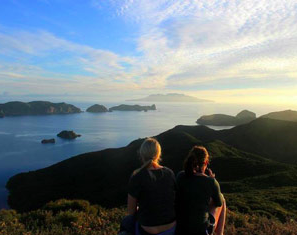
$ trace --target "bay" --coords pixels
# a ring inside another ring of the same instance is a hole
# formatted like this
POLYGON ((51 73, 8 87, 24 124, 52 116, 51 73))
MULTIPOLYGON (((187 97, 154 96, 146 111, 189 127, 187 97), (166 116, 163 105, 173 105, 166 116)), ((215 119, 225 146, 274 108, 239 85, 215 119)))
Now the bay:
MULTIPOLYGON (((0 119, 0 208, 7 208, 7 192, 5 185, 8 179, 15 174, 46 167, 73 156, 87 152, 98 151, 107 148, 113 148, 125 146, 135 139, 153 136, 172 128, 177 125, 196 125, 196 121, 201 115, 208 114, 221 113, 235 115, 243 109, 248 109, 254 112, 259 116, 269 112, 297 108, 272 105, 251 105, 231 104, 209 103, 156 103, 157 111, 139 112, 124 112, 118 111, 94 114, 85 112, 77 114, 59 115, 23 116, 13 117, 7 117, 0 119), (74 140, 65 140, 56 136, 61 130, 72 130, 83 136, 74 140), (56 144, 41 144, 41 139, 56 138, 56 144)), ((71 103, 84 110, 94 103, 71 103)), ((108 108, 121 103, 109 103, 102 103, 108 108)), ((210 127, 216 129, 222 129, 231 127, 210 127)), ((148 105, 148 103, 143 103, 139 102, 137 104, 148 105)), ((130 102, 124 102, 127 104, 134 104, 130 102)))

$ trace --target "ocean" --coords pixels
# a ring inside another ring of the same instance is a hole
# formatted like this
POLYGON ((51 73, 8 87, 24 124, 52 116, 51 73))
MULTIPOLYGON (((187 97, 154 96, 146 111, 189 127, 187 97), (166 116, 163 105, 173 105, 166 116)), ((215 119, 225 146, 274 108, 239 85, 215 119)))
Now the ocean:
MULTIPOLYGON (((251 105, 208 103, 156 103, 157 111, 139 112, 124 112, 118 111, 94 114, 85 112, 77 114, 4 117, 0 119, 0 208, 7 208, 7 192, 5 185, 8 179, 15 174, 46 167, 71 157, 87 152, 96 151, 108 148, 113 148, 125 146, 135 139, 156 135, 167 130, 172 128, 177 125, 196 125, 196 121, 201 115, 208 114, 221 113, 235 115, 243 109, 247 109, 254 112, 259 116, 274 111, 279 111, 297 107, 285 107, 261 105, 251 105), (61 130, 72 130, 83 136, 73 140, 63 140, 56 136, 61 130), (56 138, 56 144, 41 144, 41 139, 56 138)), ((84 110, 94 103, 81 103, 69 102, 84 110)), ((100 103, 109 108, 120 103, 100 103)), ((214 129, 222 129, 231 127, 210 127, 214 129)), ((146 105, 151 104, 138 102, 138 104, 146 105)), ((135 104, 130 102, 123 102, 126 104, 135 104)))

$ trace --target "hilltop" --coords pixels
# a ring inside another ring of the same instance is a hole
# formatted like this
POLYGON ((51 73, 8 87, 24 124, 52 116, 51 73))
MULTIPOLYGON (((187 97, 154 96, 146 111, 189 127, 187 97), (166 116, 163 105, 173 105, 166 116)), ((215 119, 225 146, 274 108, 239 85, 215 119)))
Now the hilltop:
POLYGON ((137 99, 127 100, 130 101, 137 101, 154 102, 212 102, 214 101, 203 99, 199 99, 195 97, 182 94, 174 93, 169 93, 167 94, 153 94, 143 98, 137 99))
POLYGON ((267 118, 279 120, 290 121, 297 122, 297 111, 290 110, 286 110, 284 111, 272 112, 262 116, 259 118, 267 118))
MULTIPOLYGON (((178 126, 156 136, 162 147, 162 164, 171 168, 176 173, 181 170, 183 161, 190 148, 195 145, 203 145, 207 147, 212 157, 211 166, 221 184, 223 192, 231 198, 237 193, 246 192, 253 194, 258 191, 274 188, 282 195, 282 187, 297 187, 297 170, 295 166, 297 149, 296 143, 297 139, 297 123, 267 119, 257 119, 251 123, 232 128, 228 130, 216 131, 204 126, 178 126)), ((126 203, 127 185, 131 172, 140 166, 139 158, 137 152, 143 140, 139 139, 122 148, 108 149, 76 156, 46 168, 17 175, 9 179, 7 186, 9 193, 8 203, 11 207, 20 211, 26 211, 42 207, 45 203, 62 198, 75 199, 85 199, 93 203, 109 207, 121 206, 126 203)), ((286 210, 283 203, 278 202, 276 197, 275 202, 278 206, 269 208, 269 213, 273 216, 277 214, 278 207, 282 207, 283 214, 288 214, 297 207, 288 206, 286 210)), ((234 203, 228 204, 241 212, 242 205, 234 203)), ((250 205, 252 211, 255 206, 250 205)), ((289 205, 290 200, 284 204, 289 205)))
POLYGON ((81 110, 73 105, 62 102, 63 103, 53 103, 46 101, 34 101, 26 103, 24 102, 16 101, 12 101, 14 102, 9 102, 2 104, 0 104, 0 115, 3 116, 9 116, 30 115, 41 115, 58 114, 62 114, 79 113, 82 111, 81 110))

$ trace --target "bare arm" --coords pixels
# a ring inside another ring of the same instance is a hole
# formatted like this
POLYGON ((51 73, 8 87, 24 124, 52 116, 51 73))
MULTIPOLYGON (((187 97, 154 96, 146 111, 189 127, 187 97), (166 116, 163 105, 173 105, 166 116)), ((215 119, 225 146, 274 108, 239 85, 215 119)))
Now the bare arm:
POLYGON ((128 195, 128 201, 127 203, 128 215, 134 215, 136 213, 137 209, 137 199, 133 197, 129 194, 128 195))

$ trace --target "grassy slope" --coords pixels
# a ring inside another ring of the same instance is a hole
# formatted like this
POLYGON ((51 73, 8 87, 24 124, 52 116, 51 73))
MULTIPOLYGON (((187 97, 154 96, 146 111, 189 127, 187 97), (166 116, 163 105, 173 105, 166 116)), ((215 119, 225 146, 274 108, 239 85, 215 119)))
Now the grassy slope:
MULTIPOLYGON (((0 234, 3 235, 116 235, 119 230, 120 221, 125 215, 125 208, 121 207, 122 208, 105 209, 99 206, 91 205, 86 201, 77 201, 61 200, 49 203, 40 209, 26 213, 18 213, 13 210, 0 210, 0 234)), ((225 229, 225 234, 232 235, 249 235, 253 234, 262 235, 292 235, 297 234, 297 223, 293 220, 288 220, 282 223, 274 219, 268 219, 264 216, 245 214, 228 210, 227 215, 227 219, 225 229)))

